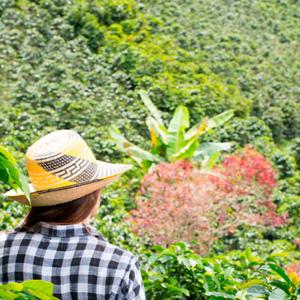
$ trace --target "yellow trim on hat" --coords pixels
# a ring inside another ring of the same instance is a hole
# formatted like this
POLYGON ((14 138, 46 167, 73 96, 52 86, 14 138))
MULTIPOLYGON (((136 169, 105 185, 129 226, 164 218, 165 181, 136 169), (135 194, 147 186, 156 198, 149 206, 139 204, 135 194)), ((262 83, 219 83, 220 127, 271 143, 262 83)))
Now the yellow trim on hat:
POLYGON ((76 182, 68 181, 67 181, 45 170, 37 163, 27 158, 26 161, 27 168, 29 173, 32 184, 36 190, 42 190, 57 187, 62 187, 72 185, 76 182))

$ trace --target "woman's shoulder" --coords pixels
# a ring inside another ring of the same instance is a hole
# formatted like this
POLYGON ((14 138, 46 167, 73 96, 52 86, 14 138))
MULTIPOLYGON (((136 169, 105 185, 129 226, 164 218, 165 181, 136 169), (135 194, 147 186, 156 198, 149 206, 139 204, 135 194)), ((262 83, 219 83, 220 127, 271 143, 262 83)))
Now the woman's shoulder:
POLYGON ((6 230, 0 230, 0 240, 4 239, 6 238, 12 234, 16 234, 18 232, 14 229, 8 229, 6 230))
POLYGON ((134 262, 136 258, 134 254, 130 251, 124 248, 117 245, 113 244, 105 239, 99 232, 95 232, 97 233, 95 235, 90 237, 93 241, 94 244, 95 242, 95 252, 94 258, 99 259, 98 261, 106 261, 110 262, 111 267, 112 266, 117 266, 115 265, 126 267, 134 262))
POLYGON ((101 252, 105 251, 111 254, 114 258, 118 258, 131 259, 134 255, 132 252, 121 247, 111 243, 98 231, 93 227, 91 227, 91 234, 95 239, 96 237, 97 245, 97 250, 101 252))
POLYGON ((19 237, 21 236, 17 235, 16 236, 17 232, 13 229, 9 229, 11 230, 1 230, 0 233, 0 248, 3 249, 5 247, 10 247, 10 246, 13 242, 13 241, 19 237))
POLYGON ((113 244, 108 241, 101 235, 100 234, 100 238, 96 237, 95 241, 96 245, 95 250, 100 253, 105 253, 104 257, 109 257, 116 260, 122 260, 127 261, 131 260, 134 256, 134 254, 130 251, 117 245, 113 244))

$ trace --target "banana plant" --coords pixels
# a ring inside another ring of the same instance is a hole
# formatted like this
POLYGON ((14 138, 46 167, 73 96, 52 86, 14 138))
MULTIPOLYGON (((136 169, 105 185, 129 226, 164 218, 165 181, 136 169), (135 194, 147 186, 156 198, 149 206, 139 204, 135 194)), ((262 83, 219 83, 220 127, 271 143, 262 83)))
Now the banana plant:
POLYGON ((206 117, 194 126, 190 128, 190 118, 188 108, 183 105, 178 105, 168 126, 165 125, 161 116, 161 113, 151 100, 145 91, 140 91, 139 94, 143 102, 150 112, 146 119, 146 123, 150 131, 151 145, 151 149, 148 151, 137 146, 127 140, 116 126, 110 126, 109 131, 111 139, 117 145, 118 149, 124 152, 132 158, 139 165, 146 171, 154 164, 162 161, 166 161, 170 162, 183 159, 191 159, 196 162, 201 163, 202 167, 212 167, 222 150, 226 150, 231 147, 231 143, 204 143, 200 144, 199 137, 216 127, 220 126, 232 118, 234 114, 233 110, 228 110, 218 115, 211 118, 206 117))
POLYGON ((11 153, 8 151, 2 146, 0 146, 0 182, 2 182, 9 185, 10 186, 15 190, 19 188, 23 191, 27 199, 30 201, 30 195, 28 183, 26 177, 18 165, 11 153))

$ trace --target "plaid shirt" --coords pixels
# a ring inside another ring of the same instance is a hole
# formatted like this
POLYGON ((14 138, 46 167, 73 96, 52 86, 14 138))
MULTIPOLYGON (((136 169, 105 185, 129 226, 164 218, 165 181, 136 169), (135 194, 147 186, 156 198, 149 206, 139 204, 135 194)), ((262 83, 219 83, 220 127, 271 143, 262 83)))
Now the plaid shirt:
POLYGON ((94 227, 90 226, 91 235, 84 224, 57 225, 41 222, 28 232, 19 232, 20 225, 13 231, 6 233, 0 233, 0 284, 14 281, 19 282, 29 279, 39 279, 50 281, 54 284, 54 295, 60 299, 119 299, 132 299, 145 300, 144 288, 137 259, 132 253, 107 242, 94 227))

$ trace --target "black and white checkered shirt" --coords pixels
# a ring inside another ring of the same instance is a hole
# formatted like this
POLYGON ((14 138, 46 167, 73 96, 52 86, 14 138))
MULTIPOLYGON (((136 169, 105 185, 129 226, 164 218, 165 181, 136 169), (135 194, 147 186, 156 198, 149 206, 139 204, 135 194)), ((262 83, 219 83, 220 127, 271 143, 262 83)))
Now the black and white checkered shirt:
POLYGON ((94 227, 90 226, 91 234, 83 224, 61 225, 55 225, 43 222, 38 223, 34 228, 26 232, 19 232, 22 221, 15 230, 5 233, 0 233, 0 284, 14 281, 19 282, 29 279, 40 279, 52 282, 55 286, 53 295, 61 299, 81 299, 128 299, 145 299, 145 293, 137 259, 132 253, 107 242, 94 227))

